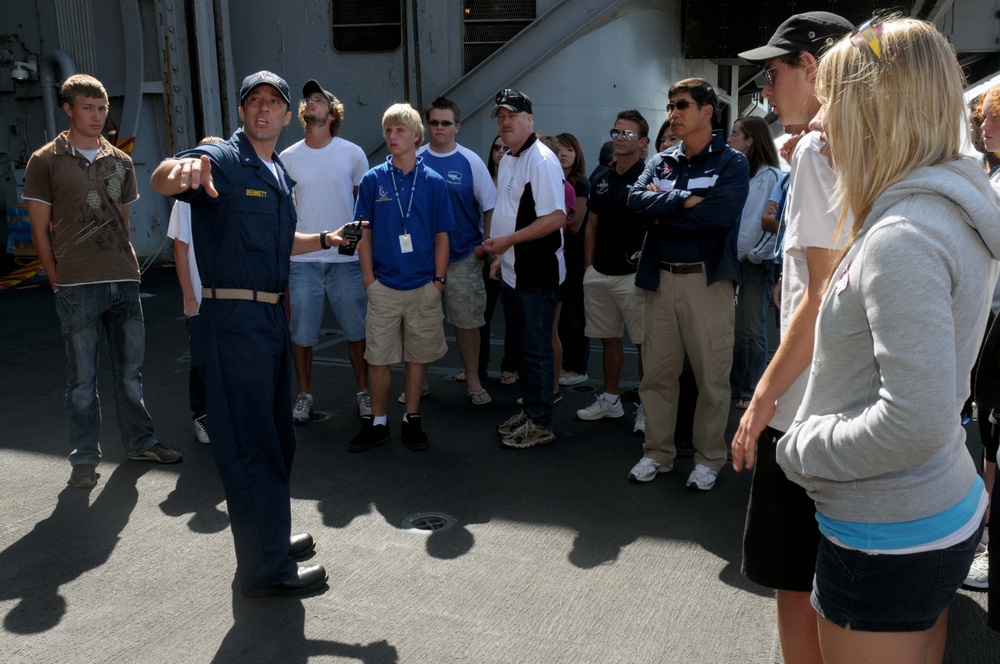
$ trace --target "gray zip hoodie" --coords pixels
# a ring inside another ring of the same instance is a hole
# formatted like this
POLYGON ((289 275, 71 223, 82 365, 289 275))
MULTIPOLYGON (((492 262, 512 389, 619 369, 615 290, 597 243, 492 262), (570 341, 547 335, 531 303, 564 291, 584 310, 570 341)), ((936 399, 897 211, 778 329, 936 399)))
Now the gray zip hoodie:
POLYGON ((777 446, 777 460, 790 479, 805 488, 823 515, 834 519, 870 523, 896 523, 927 517, 954 506, 970 490, 976 471, 966 447, 959 414, 970 391, 970 373, 983 335, 1000 256, 1000 200, 979 165, 965 159, 920 169, 882 194, 847 254, 830 279, 817 322, 815 348, 806 393, 793 425, 777 446))

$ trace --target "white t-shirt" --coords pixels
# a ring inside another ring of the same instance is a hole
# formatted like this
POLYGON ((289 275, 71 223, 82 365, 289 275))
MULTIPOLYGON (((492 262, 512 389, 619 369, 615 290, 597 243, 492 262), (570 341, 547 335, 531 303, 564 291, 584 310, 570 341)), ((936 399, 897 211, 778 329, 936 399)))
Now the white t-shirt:
MULTIPOLYGON (((804 297, 809 281, 806 247, 840 250, 845 246, 853 219, 848 216, 843 233, 834 237, 840 213, 835 201, 836 174, 820 151, 822 145, 819 132, 810 132, 797 144, 792 158, 791 175, 785 210, 785 228, 781 302, 781 337, 786 338, 791 317, 804 297)), ((809 372, 808 367, 778 400, 777 410, 770 423, 770 427, 784 432, 790 428, 806 390, 809 372)))
POLYGON ((167 233, 169 238, 178 240, 188 245, 188 265, 190 278, 195 297, 200 306, 202 299, 202 286, 196 260, 191 229, 191 210, 189 204, 181 201, 175 201, 170 215, 167 233))
MULTIPOLYGON (((354 202, 354 191, 369 168, 364 152, 360 147, 339 137, 334 137, 328 145, 319 149, 310 148, 303 139, 280 153, 279 157, 291 178, 296 182, 294 191, 296 202, 297 222, 296 231, 303 233, 312 233, 335 230, 353 220, 354 202)), ((290 260, 298 262, 350 262, 358 260, 358 256, 345 256, 334 250, 319 250, 314 252, 292 256, 290 260)))

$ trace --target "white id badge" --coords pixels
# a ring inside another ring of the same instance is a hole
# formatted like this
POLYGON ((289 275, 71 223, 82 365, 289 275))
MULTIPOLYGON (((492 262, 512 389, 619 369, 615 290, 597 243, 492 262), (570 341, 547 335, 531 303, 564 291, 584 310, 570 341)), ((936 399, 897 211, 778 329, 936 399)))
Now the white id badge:
POLYGON ((399 236, 399 240, 402 253, 411 253, 413 250, 412 243, 410 235, 407 233, 399 236))

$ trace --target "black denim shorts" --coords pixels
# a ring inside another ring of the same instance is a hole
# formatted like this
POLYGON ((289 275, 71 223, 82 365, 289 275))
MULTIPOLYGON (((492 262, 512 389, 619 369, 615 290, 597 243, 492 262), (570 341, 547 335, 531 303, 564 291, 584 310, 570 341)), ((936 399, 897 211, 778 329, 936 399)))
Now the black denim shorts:
POLYGON ((903 555, 872 554, 839 547, 824 536, 819 545, 813 591, 811 597, 812 605, 821 616, 841 627, 874 632, 915 632, 930 629, 949 605, 967 575, 983 531, 982 526, 966 540, 946 549, 903 555))

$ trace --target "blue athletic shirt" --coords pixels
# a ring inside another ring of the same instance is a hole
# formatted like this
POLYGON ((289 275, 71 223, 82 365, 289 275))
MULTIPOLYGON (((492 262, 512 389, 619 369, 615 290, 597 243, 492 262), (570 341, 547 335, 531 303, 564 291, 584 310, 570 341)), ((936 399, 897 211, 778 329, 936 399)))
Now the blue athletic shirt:
POLYGON ((381 284, 396 290, 412 290, 431 282, 435 276, 434 247, 436 233, 451 232, 454 224, 447 185, 442 177, 424 165, 422 157, 417 157, 415 166, 405 177, 401 170, 393 166, 391 154, 384 164, 370 169, 364 176, 359 186, 354 218, 368 220, 372 241, 372 258, 374 275, 381 284), (410 215, 404 228, 410 237, 413 251, 403 254, 399 237, 404 234, 403 218, 408 209, 410 215))
POLYGON ((455 262, 465 258, 472 253, 475 247, 483 242, 483 213, 495 208, 496 190, 485 164, 474 152, 460 145, 448 153, 440 154, 430 150, 426 144, 420 148, 416 154, 424 159, 423 164, 444 178, 450 193, 455 226, 449 235, 449 262, 455 262))

